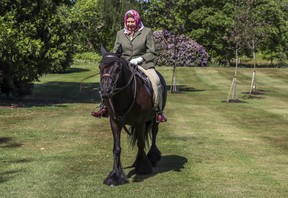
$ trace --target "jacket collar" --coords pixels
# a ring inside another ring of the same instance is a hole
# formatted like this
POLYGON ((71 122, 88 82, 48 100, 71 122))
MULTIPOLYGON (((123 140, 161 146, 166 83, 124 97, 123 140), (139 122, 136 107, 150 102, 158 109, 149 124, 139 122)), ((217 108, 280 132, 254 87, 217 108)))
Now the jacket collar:
POLYGON ((140 35, 143 29, 143 27, 140 31, 139 29, 137 32, 136 31, 134 36, 131 40, 129 35, 124 33, 126 37, 129 41, 133 41, 136 37, 140 35))

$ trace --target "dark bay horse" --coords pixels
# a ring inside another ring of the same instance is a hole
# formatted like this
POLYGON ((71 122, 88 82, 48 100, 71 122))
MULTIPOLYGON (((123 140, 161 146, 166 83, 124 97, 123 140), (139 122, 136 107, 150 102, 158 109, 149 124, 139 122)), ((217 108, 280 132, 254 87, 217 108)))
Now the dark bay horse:
MULTIPOLYGON (((137 144, 138 150, 137 156, 132 166, 135 167, 136 174, 152 174, 152 166, 155 166, 162 156, 156 145, 156 138, 158 131, 158 123, 156 121, 156 112, 153 106, 153 98, 151 93, 146 88, 143 81, 139 76, 139 72, 121 57, 121 48, 115 53, 108 52, 101 46, 102 61, 99 67, 100 69, 100 91, 104 103, 108 110, 110 121, 110 125, 112 130, 114 142, 113 151, 114 158, 113 169, 104 181, 104 184, 111 185, 121 185, 129 182, 122 168, 120 157, 121 153, 120 141, 121 131, 123 128, 130 135, 134 144, 137 144), (151 146, 147 156, 145 152, 145 145, 149 137, 151 137, 151 146), (128 130, 125 125, 131 126, 131 130, 128 130)), ((158 73, 162 83, 163 91, 163 110, 166 103, 167 93, 165 79, 158 73)))

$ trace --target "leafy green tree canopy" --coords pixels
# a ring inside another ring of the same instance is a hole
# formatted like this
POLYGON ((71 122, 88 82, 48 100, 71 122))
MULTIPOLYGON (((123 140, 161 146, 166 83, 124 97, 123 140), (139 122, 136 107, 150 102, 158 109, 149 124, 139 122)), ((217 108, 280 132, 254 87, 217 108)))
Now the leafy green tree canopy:
POLYGON ((251 39, 257 42, 257 50, 271 55, 276 54, 287 55, 288 31, 288 25, 287 21, 288 15, 288 0, 239 0, 235 1, 219 0, 215 1, 207 0, 182 0, 178 1, 174 0, 150 0, 144 2, 143 10, 145 8, 145 13, 146 24, 156 30, 166 28, 170 31, 183 33, 204 46, 211 58, 218 62, 228 62, 233 56, 233 49, 239 41, 243 47, 242 54, 248 54, 249 46, 246 42, 251 42, 251 39))
POLYGON ((62 71, 71 65, 74 46, 73 45, 73 36, 71 33, 71 22, 69 19, 69 7, 74 3, 69 0, 28 0, 24 1, 20 0, 1 0, 0 5, 0 95, 2 94, 18 96, 22 96, 30 93, 33 86, 33 82, 38 80, 40 76, 49 72, 62 71))
POLYGON ((101 44, 107 49, 111 50, 114 44, 115 39, 117 31, 123 28, 123 18, 126 11, 133 9, 140 10, 140 2, 133 0, 122 1, 124 0, 77 0, 77 1, 72 10, 71 17, 73 24, 73 28, 77 36, 76 41, 78 47, 78 51, 94 51, 99 52, 101 44))

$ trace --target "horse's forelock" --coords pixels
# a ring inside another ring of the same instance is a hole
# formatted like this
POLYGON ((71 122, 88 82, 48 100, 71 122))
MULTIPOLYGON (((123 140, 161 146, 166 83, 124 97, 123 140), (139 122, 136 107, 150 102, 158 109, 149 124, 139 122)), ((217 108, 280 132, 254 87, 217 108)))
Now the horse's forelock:
POLYGON ((109 54, 104 55, 102 59, 102 64, 106 65, 110 65, 115 62, 121 62, 122 64, 123 65, 128 66, 128 62, 123 58, 122 57, 118 57, 116 54, 112 53, 107 53, 109 54))
POLYGON ((115 54, 109 53, 105 55, 104 55, 102 59, 102 63, 106 64, 110 64, 114 62, 119 61, 119 56, 118 58, 115 54))

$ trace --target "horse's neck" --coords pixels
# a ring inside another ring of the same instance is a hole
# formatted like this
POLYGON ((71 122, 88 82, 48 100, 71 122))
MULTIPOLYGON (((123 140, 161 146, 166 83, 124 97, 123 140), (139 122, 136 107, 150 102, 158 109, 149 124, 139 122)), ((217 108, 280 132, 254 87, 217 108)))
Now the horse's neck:
POLYGON ((114 96, 112 100, 114 105, 116 109, 124 110, 126 109, 133 103, 135 91, 135 83, 132 71, 127 67, 123 68, 123 70, 121 76, 121 83, 118 83, 117 86, 118 89, 124 89, 114 96))
POLYGON ((121 76, 121 83, 119 83, 119 87, 122 87, 128 84, 129 83, 129 79, 130 81, 133 74, 130 68, 129 67, 131 66, 127 65, 126 65, 122 67, 121 76))

